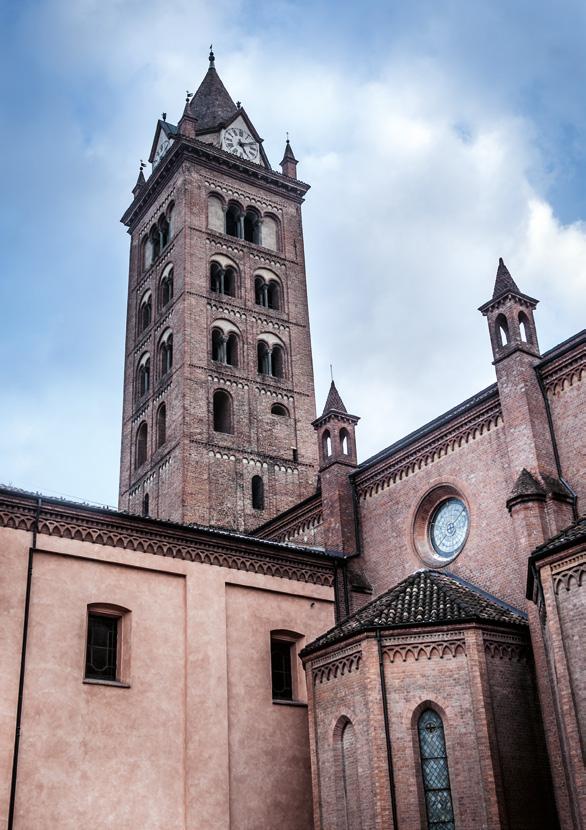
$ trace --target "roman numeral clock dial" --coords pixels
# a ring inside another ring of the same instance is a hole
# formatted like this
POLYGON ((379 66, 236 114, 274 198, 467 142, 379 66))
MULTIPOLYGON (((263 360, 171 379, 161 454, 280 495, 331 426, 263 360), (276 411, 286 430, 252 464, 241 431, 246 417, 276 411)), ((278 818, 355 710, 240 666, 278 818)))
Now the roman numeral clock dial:
POLYGON ((252 136, 246 130, 239 127, 232 127, 227 129, 224 133, 222 141, 222 149, 248 161, 258 162, 259 156, 259 146, 252 136))

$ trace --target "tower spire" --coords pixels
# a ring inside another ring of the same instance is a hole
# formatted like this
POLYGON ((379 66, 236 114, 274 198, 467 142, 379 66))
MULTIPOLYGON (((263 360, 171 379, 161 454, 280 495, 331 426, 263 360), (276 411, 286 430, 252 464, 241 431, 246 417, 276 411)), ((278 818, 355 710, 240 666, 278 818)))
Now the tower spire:
POLYGON ((215 69, 215 56, 213 50, 213 46, 214 45, 210 44, 209 61, 209 68, 211 69, 215 69))
POLYGON ((292 150, 289 138, 289 134, 287 132, 286 143, 283 159, 280 163, 283 175, 287 176, 290 178, 297 178, 296 170, 298 162, 292 150))
POLYGON ((494 290, 492 299, 495 299, 506 293, 513 292, 518 294, 520 293, 519 289, 504 262, 502 257, 500 257, 496 275, 494 290))

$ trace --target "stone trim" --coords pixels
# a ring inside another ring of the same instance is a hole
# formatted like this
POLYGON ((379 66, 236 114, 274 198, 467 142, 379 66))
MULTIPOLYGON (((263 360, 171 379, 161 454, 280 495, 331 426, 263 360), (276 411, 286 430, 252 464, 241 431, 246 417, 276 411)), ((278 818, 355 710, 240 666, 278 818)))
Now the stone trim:
POLYGON ((467 417, 444 427, 406 448, 398 450, 396 455, 382 460, 362 476, 358 474, 356 480, 357 495, 363 500, 425 467, 502 424, 502 415, 500 401, 492 399, 467 417))
MULTIPOLYGON (((41 510, 38 529, 39 534, 118 548, 135 552, 170 557, 196 563, 211 565, 304 582, 326 587, 333 587, 333 562, 308 561, 314 552, 310 551, 276 551, 246 550, 254 545, 254 539, 242 540, 235 537, 232 546, 228 537, 210 532, 208 538, 203 538, 207 531, 178 526, 176 533, 170 527, 158 527, 155 521, 122 514, 118 516, 85 506, 66 505, 61 509, 53 503, 44 503, 41 510), (143 527, 138 531, 131 526, 142 521, 153 522, 153 528, 143 527), (190 541, 189 534, 198 533, 200 538, 190 541)), ((32 532, 36 507, 32 496, 30 505, 14 502, 0 495, 0 526, 32 532)))

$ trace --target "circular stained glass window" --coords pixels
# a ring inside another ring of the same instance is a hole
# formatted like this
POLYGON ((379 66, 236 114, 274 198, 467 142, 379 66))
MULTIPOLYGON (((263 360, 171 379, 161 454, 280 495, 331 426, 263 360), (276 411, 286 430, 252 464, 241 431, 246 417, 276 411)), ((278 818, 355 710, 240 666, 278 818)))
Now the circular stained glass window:
POLYGON ((469 526, 469 517, 467 509, 463 501, 457 498, 449 498, 439 504, 432 515, 429 526, 429 536, 433 549, 438 556, 444 559, 449 559, 455 556, 462 548, 466 540, 469 526))

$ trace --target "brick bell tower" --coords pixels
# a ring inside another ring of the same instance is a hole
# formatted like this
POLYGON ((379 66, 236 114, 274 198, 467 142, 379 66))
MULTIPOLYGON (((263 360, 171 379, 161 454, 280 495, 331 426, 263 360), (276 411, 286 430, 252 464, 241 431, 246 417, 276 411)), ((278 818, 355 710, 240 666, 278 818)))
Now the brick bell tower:
POLYGON ((166 114, 158 121, 149 160, 153 170, 147 180, 141 170, 133 192, 134 199, 122 219, 131 236, 119 508, 160 518, 249 531, 316 491, 317 455, 311 425, 316 413, 305 272, 301 206, 309 186, 297 180, 295 156, 287 140, 281 173, 272 170, 258 133, 242 105, 233 101, 215 70, 214 54, 210 51, 209 68, 196 93, 188 96, 178 125, 169 124, 166 114))

